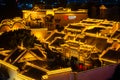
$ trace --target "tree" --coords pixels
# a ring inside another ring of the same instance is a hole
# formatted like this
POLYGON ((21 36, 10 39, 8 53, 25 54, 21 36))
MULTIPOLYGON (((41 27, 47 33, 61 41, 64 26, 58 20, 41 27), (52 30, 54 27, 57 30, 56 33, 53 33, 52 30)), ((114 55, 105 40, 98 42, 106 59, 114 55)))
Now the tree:
POLYGON ((10 76, 7 69, 5 67, 1 65, 0 70, 0 80, 7 80, 11 77, 10 76))
POLYGON ((19 44, 20 46, 22 42, 23 44, 23 46, 27 48, 32 47, 34 47, 34 43, 40 43, 34 35, 31 35, 31 31, 29 30, 24 29, 20 29, 18 30, 12 31, 3 33, 0 37, 0 47, 7 49, 13 49, 17 47, 19 44))

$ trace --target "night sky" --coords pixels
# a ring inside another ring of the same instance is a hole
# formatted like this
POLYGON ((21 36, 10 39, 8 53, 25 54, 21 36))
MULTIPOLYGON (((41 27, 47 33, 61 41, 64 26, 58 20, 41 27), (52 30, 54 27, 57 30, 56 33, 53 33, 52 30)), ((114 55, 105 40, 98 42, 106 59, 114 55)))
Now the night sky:
MULTIPOLYGON (((108 8, 110 7, 111 9, 111 7, 114 8, 115 15, 118 14, 116 15, 120 14, 120 5, 119 7, 120 3, 120 0, 0 0, 0 20, 6 18, 11 18, 17 16, 22 16, 22 14, 21 10, 26 9, 32 9, 35 4, 39 5, 44 6, 44 8, 48 9, 49 8, 51 9, 55 7, 68 7, 72 9, 72 10, 76 10, 82 8, 84 9, 88 9, 90 14, 92 12, 90 11, 93 6, 94 6, 98 9, 102 3, 103 4, 108 8)), ((110 9, 109 12, 111 11, 110 9)), ((98 11, 97 13, 99 13, 98 11)), ((114 16, 114 13, 113 14, 114 16)))

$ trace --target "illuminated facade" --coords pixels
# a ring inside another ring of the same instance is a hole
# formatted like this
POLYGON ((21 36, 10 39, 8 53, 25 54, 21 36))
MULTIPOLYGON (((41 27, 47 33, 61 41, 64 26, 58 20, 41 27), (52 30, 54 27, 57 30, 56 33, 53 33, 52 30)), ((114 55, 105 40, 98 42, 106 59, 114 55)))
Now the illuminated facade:
POLYGON ((37 8, 32 9, 34 10, 23 10, 23 18, 26 19, 26 24, 28 24, 28 26, 31 26, 31 29, 33 25, 33 29, 38 23, 39 27, 46 27, 49 29, 47 30, 52 30, 56 29, 57 24, 58 25, 63 27, 64 26, 68 24, 68 23, 77 22, 81 20, 82 19, 84 19, 88 17, 87 12, 87 10, 85 9, 81 9, 78 11, 71 11, 71 9, 67 8, 61 8, 45 9, 41 9, 37 7, 37 8))

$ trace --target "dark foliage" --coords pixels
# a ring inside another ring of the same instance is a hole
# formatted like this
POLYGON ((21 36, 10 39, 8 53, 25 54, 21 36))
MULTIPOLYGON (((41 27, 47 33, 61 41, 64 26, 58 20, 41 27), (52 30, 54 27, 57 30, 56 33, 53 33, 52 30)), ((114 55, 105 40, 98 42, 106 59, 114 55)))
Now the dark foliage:
POLYGON ((77 58, 72 56, 70 62, 71 67, 73 71, 78 71, 78 66, 77 68, 78 63, 77 65, 78 59, 77 58))
POLYGON ((48 44, 44 44, 43 48, 44 48, 47 53, 48 65, 48 69, 50 70, 51 68, 51 70, 60 68, 64 68, 70 66, 69 63, 69 59, 62 55, 62 53, 61 53, 56 50, 57 51, 53 50, 50 50, 48 46, 48 44))
POLYGON ((58 24, 56 25, 56 29, 60 32, 64 30, 64 27, 58 24))
POLYGON ((54 16, 50 14, 49 14, 45 16, 45 21, 48 22, 53 22, 54 16))
POLYGON ((10 76, 9 77, 8 70, 3 66, 1 66, 0 69, 0 80, 8 80, 10 76))
POLYGON ((25 48, 26 46, 27 48, 29 47, 33 47, 34 45, 34 43, 40 43, 34 35, 31 35, 31 31, 29 30, 24 29, 21 29, 13 31, 3 33, 0 37, 0 47, 2 48, 9 49, 13 49, 17 47, 19 44, 20 46, 22 42, 25 48))

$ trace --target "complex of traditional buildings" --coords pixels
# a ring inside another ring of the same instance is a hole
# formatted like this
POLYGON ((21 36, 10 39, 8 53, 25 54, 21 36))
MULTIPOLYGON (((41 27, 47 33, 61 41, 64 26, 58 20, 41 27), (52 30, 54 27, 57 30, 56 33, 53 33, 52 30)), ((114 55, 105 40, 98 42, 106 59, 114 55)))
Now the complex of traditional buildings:
MULTIPOLYGON (((69 59, 73 57, 77 58, 80 63, 83 63, 86 68, 89 68, 91 59, 95 61, 95 60, 99 60, 100 64, 96 65, 95 62, 93 67, 98 67, 106 65, 115 63, 119 63, 120 41, 119 39, 120 35, 119 36, 120 30, 120 22, 113 21, 109 21, 105 19, 95 19, 87 18, 87 10, 72 11, 69 9, 64 9, 44 10, 43 10, 35 8, 34 9, 33 11, 23 11, 23 18, 6 19, 1 22, 0 25, 0 33, 7 32, 12 30, 23 29, 27 29, 31 30, 31 34, 33 34, 43 43, 47 44, 50 50, 54 52, 56 51, 59 52, 65 57, 69 59)), ((33 48, 27 49, 20 46, 13 50, 5 50, 1 48, 0 51, 0 56, 2 56, 0 62, 0 66, 8 69, 9 74, 11 74, 9 80, 25 80, 23 79, 32 80, 41 80, 41 78, 44 80, 50 80, 54 79, 53 75, 62 74, 68 75, 73 75, 72 71, 70 67, 55 70, 51 70, 47 69, 46 60, 47 59, 45 50, 41 47, 41 45, 36 44, 33 48), (35 70, 38 73, 34 73, 35 70)), ((67 79, 64 80, 74 80, 73 77, 69 76, 70 77, 67 76, 67 79)))

